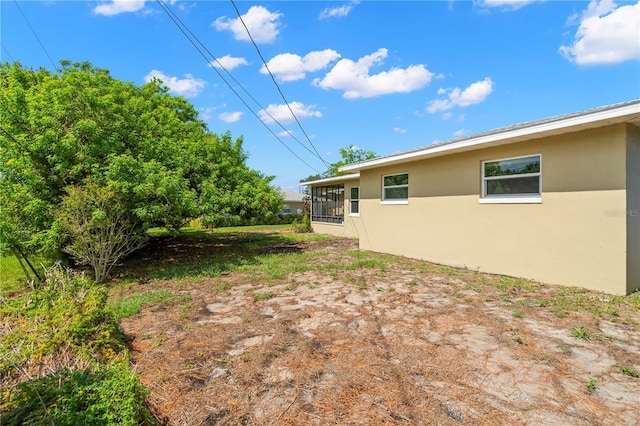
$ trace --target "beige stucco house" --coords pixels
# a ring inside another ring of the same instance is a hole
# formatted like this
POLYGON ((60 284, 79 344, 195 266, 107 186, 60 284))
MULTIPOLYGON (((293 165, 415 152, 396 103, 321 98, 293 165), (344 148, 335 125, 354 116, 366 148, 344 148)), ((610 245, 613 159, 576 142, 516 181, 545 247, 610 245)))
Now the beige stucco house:
POLYGON ((304 207, 304 198, 305 194, 289 191, 281 191, 283 196, 283 202, 282 209, 280 213, 282 215, 287 215, 291 214, 293 215, 302 214, 304 207))
POLYGON ((348 175, 309 182, 312 199, 312 225, 315 232, 357 238, 361 249, 394 254, 480 271, 533 279, 541 282, 590 288, 613 294, 628 294, 640 288, 640 99, 628 102, 522 124, 345 166, 341 170, 348 175))

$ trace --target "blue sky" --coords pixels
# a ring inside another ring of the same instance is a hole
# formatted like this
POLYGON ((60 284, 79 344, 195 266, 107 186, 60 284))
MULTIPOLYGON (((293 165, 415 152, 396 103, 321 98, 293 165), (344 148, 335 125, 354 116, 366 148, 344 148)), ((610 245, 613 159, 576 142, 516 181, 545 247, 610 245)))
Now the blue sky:
POLYGON ((273 183, 287 190, 297 190, 299 179, 326 169, 325 163, 339 160, 338 148, 354 145, 384 155, 478 133, 503 126, 640 98, 640 1, 595 0, 591 1, 482 0, 472 1, 235 1, 236 6, 260 51, 253 45, 231 1, 164 0, 167 5, 218 61, 213 66, 199 54, 156 1, 18 1, 0 1, 2 61, 20 61, 24 66, 52 68, 61 59, 91 62, 94 66, 109 69, 114 77, 140 84, 155 76, 163 80, 173 93, 190 99, 214 133, 230 131, 233 137, 243 136, 250 166, 276 178, 273 183), (276 81, 267 73, 260 55, 264 58, 276 81), (234 94, 234 90, 245 100, 250 109, 234 94), (274 136, 256 116, 261 117, 274 136), (230 83, 231 89, 216 71, 230 83))

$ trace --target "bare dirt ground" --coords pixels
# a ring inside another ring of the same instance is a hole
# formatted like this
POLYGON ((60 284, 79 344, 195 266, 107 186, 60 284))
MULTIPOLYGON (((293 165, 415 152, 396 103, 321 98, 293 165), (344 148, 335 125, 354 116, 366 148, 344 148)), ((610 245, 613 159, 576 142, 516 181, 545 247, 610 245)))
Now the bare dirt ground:
MULTIPOLYGON (((538 285, 510 285, 510 279, 439 267, 423 262, 375 254, 386 266, 291 272, 280 282, 264 281, 252 274, 236 272, 195 282, 184 280, 152 281, 121 290, 112 297, 126 297, 126 292, 167 289, 179 297, 175 303, 145 306, 140 313, 121 322, 131 340, 134 363, 143 383, 150 388, 149 404, 160 421, 169 425, 468 425, 640 425, 640 343, 640 312, 599 294, 538 285)), ((319 251, 315 261, 328 265, 357 259, 356 243, 345 239, 299 243, 282 250, 319 251)))

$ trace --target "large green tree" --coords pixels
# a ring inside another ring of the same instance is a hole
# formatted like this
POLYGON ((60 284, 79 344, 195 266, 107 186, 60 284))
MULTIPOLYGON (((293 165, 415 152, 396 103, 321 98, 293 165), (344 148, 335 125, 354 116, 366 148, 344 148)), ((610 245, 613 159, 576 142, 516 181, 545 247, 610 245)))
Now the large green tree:
POLYGON ((202 217, 207 224, 216 225, 230 220, 238 224, 272 220, 279 210, 282 200, 279 190, 271 186, 272 178, 246 166, 247 155, 242 149, 242 138, 233 140, 229 133, 218 134, 210 132, 193 106, 184 98, 170 95, 167 88, 158 80, 140 86, 113 78, 107 70, 94 67, 90 64, 63 61, 59 72, 28 69, 17 63, 3 63, 0 72, 0 235, 3 249, 19 249, 26 253, 38 250, 53 253, 68 246, 69 234, 60 217, 59 205, 72 189, 92 185, 113 194, 128 214, 128 221, 139 233, 154 225, 177 229, 191 218, 202 217))

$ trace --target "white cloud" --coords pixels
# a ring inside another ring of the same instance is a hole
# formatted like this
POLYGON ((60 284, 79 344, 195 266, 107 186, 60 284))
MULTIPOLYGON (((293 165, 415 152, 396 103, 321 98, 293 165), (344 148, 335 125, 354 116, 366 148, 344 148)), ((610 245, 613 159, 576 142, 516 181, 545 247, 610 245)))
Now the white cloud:
POLYGON ((360 1, 353 1, 342 6, 331 8, 326 8, 321 12, 319 17, 320 19, 337 18, 341 18, 347 16, 351 11, 360 1))
POLYGON ((483 80, 474 83, 465 89, 456 88, 452 89, 438 90, 438 94, 447 94, 447 99, 439 99, 430 102, 427 108, 427 112, 434 113, 442 111, 446 111, 455 107, 464 107, 479 103, 485 100, 493 91, 493 81, 488 77, 483 80))
POLYGON ((97 6, 93 9, 93 13, 99 15, 111 16, 116 15, 122 13, 132 12, 136 12, 144 8, 145 4, 145 0, 113 0, 109 2, 102 2, 97 6))
POLYGON ((341 59, 323 79, 315 79, 313 84, 324 89, 333 89, 344 90, 343 97, 347 99, 366 98, 395 93, 406 93, 418 90, 430 83, 434 74, 427 70, 424 65, 413 65, 406 68, 395 68, 372 75, 368 74, 373 66, 381 64, 388 54, 387 49, 381 48, 372 54, 364 56, 356 62, 349 59, 341 59))
POLYGON ((280 20, 283 14, 276 12, 274 13, 262 6, 252 6, 245 15, 242 15, 242 21, 238 18, 218 17, 211 25, 219 31, 229 30, 234 34, 234 38, 238 40, 247 41, 251 40, 242 22, 246 25, 256 43, 268 43, 273 42, 279 33, 281 25, 280 20))
POLYGON ((241 112, 223 112, 217 117, 221 120, 227 123, 233 123, 239 121, 243 113, 241 112))
POLYGON ((165 86, 167 86, 174 94, 187 97, 197 96, 206 84, 204 80, 195 78, 190 74, 186 74, 184 79, 179 79, 176 77, 168 76, 157 70, 153 70, 144 77, 146 83, 155 78, 161 80, 165 86))
MULTIPOLYGON (((573 43, 567 46, 561 46, 559 50, 566 59, 581 65, 594 65, 618 63, 628 60, 640 59, 640 1, 635 4, 629 4, 618 7, 612 0, 592 0, 587 8, 582 14, 579 27, 574 37, 573 43)), ((576 18, 571 16, 570 21, 576 18)))
POLYGON ((476 0, 474 3, 479 6, 484 7, 495 7, 512 10, 516 10, 521 8, 529 4, 545 0, 476 0))
POLYGON ((208 107, 204 108, 199 108, 200 112, 199 116, 203 121, 207 121, 211 119, 214 111, 215 109, 211 107, 208 107))
POLYGON ((294 134, 295 133, 291 130, 285 130, 279 133, 278 132, 278 136, 283 137, 292 137, 294 134))
POLYGON ((464 129, 460 129, 456 131, 453 134, 454 137, 460 137, 466 134, 467 132, 468 131, 464 129))
MULTIPOLYGON (((278 80, 286 82, 304 79, 307 72, 317 71, 326 67, 329 63, 333 62, 341 56, 333 49, 326 49, 322 51, 313 51, 302 57, 298 55, 290 53, 279 54, 272 58, 267 63, 268 69, 275 75, 278 80)), ((264 64, 259 72, 263 74, 268 74, 267 68, 264 64)))
POLYGON ((244 58, 238 57, 233 57, 229 55, 226 55, 220 58, 217 58, 217 61, 212 61, 208 64, 215 68, 221 69, 222 68, 226 69, 228 72, 242 65, 248 65, 248 61, 244 58))
POLYGON ((262 120, 267 123, 271 123, 274 119, 281 123, 293 122, 295 119, 292 115, 289 106, 299 120, 300 119, 311 117, 322 117, 322 113, 316 110, 314 105, 305 105, 302 103, 295 101, 289 104, 288 108, 286 104, 275 105, 277 104, 271 104, 264 110, 259 110, 259 115, 262 120))
POLYGON ((407 130, 399 127, 394 127, 393 131, 400 134, 403 134, 407 132, 407 130))

